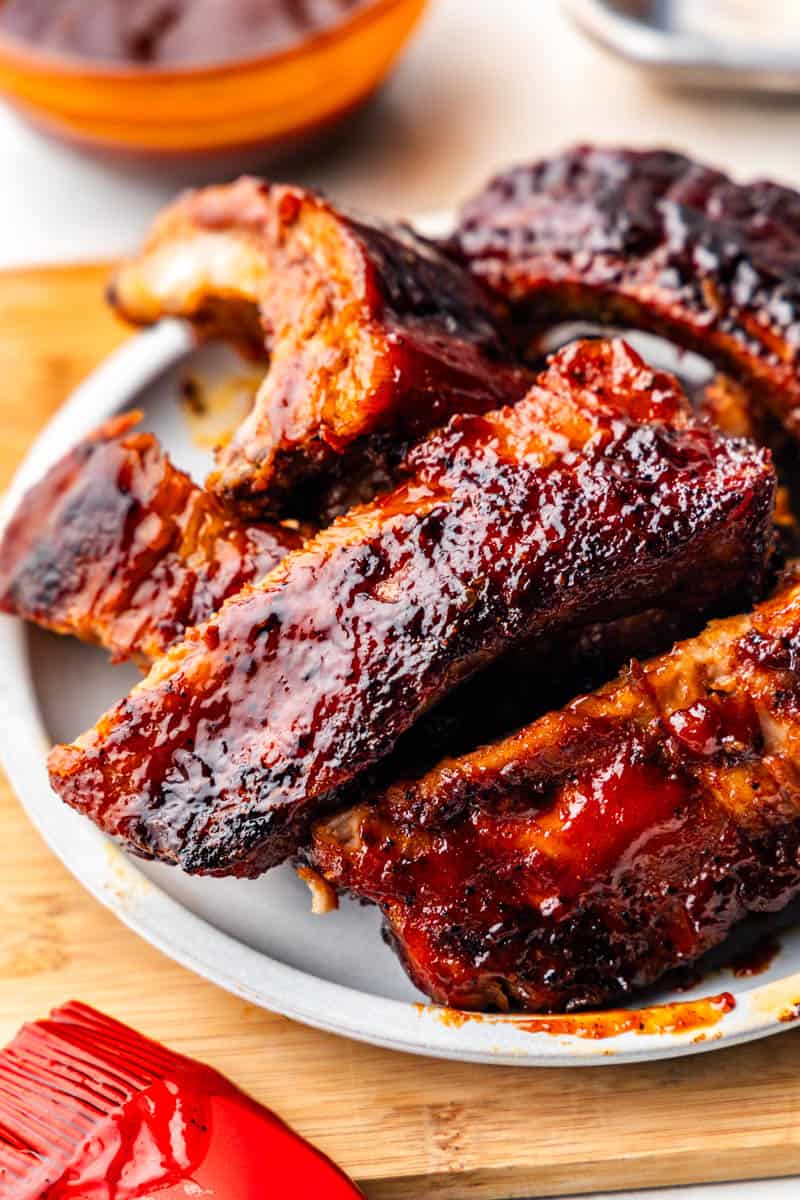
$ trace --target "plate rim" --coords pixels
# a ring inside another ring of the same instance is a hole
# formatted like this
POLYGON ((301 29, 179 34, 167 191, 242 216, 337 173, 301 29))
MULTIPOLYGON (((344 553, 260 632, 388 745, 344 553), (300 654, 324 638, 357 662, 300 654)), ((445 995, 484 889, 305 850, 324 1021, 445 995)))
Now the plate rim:
MULTIPOLYGON (((624 1033, 600 1039, 525 1030, 525 1015, 452 1019, 451 1011, 438 1005, 391 999, 331 981, 290 966, 242 942, 192 912, 144 874, 129 857, 83 817, 64 806, 50 787, 44 760, 49 739, 43 725, 30 672, 24 622, 0 614, 0 759, 19 801, 45 842, 78 881, 122 922, 157 949, 196 974, 254 1004, 322 1030, 383 1047, 438 1058, 500 1065, 581 1066, 656 1060, 729 1046, 791 1029, 800 996, 800 972, 792 972, 767 984, 736 990, 736 1006, 708 1030, 663 1031, 658 1033, 624 1033)), ((186 326, 169 320, 153 329, 133 336, 95 369, 48 422, 21 463, 0 505, 0 528, 13 512, 23 492, 75 441, 127 404, 195 345, 186 326)))

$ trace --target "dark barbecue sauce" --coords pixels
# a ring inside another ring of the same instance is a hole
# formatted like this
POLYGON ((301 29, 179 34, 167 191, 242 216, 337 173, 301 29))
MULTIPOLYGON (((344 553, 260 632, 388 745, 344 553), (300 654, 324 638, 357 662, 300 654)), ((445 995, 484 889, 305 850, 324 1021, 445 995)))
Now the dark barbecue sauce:
POLYGON ((283 49, 337 24, 371 0, 106 0, 98 5, 97 0, 6 0, 0 7, 0 30, 34 44, 38 49, 90 60, 162 66, 179 66, 245 58, 283 49))

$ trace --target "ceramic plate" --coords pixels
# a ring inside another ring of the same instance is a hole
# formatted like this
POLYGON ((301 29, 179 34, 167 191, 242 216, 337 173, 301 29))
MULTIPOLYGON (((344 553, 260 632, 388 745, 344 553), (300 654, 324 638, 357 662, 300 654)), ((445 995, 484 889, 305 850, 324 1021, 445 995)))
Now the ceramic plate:
MULTIPOLYGON (((101 651, 0 616, 0 719, 2 760, 22 805, 52 849, 87 889, 136 932, 178 962, 250 1002, 335 1033, 392 1048, 439 1057, 502 1064, 581 1065, 674 1056, 747 1040, 788 1028, 800 1002, 800 930, 782 936, 782 948, 765 974, 743 979, 721 969, 690 990, 648 996, 648 1006, 677 1004, 675 1008, 645 1010, 644 1014, 544 1025, 524 1018, 463 1016, 425 1003, 382 940, 378 912, 344 900, 339 910, 323 917, 311 915, 307 889, 287 866, 254 881, 190 878, 173 869, 128 858, 88 822, 60 803, 49 787, 44 756, 53 740, 70 740, 127 690, 139 675, 132 666, 111 666, 101 651), (733 1000, 710 1006, 696 999, 728 992, 733 1000)), ((179 402, 179 388, 188 371, 209 383, 242 371, 242 364, 224 347, 194 348, 184 327, 166 322, 155 330, 135 337, 112 356, 76 392, 45 429, 18 472, 4 503, 5 520, 23 492, 73 443, 114 412, 135 406, 145 411, 144 427, 156 432, 177 463, 201 480, 210 465, 210 453, 199 448, 179 402)))

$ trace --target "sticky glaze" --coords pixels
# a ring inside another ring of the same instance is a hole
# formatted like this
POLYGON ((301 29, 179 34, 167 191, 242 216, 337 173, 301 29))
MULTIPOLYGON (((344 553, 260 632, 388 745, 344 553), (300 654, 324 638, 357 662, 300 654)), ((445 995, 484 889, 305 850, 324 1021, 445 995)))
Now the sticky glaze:
POLYGON ((418 1006, 421 1012, 432 1013, 443 1025, 458 1028, 469 1022, 478 1021, 497 1025, 502 1020, 503 1026, 528 1033, 558 1036, 573 1036, 594 1040, 603 1040, 631 1033, 642 1036, 682 1034, 712 1028, 735 1008, 735 999, 731 993, 724 992, 713 996, 639 1009, 602 1010, 597 1012, 544 1015, 533 1017, 494 1018, 483 1014, 444 1007, 418 1006))
POLYGON ((161 660, 148 678, 77 743, 52 751, 52 784, 65 800, 133 848, 196 872, 255 875, 295 850, 310 817, 345 800, 360 773, 380 761, 423 712, 465 678, 512 646, 647 608, 658 594, 684 583, 707 603, 760 586, 768 540, 775 478, 763 452, 692 423, 673 377, 650 371, 624 343, 588 342, 563 350, 524 403, 489 415, 457 418, 409 455, 407 482, 388 496, 351 512, 286 559, 258 586, 242 593, 161 660))
POLYGON ((204 336, 223 334, 270 352, 270 367, 251 412, 222 451, 209 485, 229 501, 255 509, 316 516, 370 497, 391 477, 406 444, 460 412, 483 412, 521 397, 533 378, 514 365, 501 335, 505 306, 489 302, 483 289, 439 248, 403 225, 386 226, 352 217, 310 191, 243 178, 232 185, 204 189, 182 197, 158 219, 140 255, 123 265, 112 284, 111 299, 123 317, 145 324, 167 314, 189 317, 204 336))
POLYGON ((118 660, 133 656, 144 661, 155 657, 193 625, 214 613, 228 596, 267 573, 289 552, 303 543, 299 533, 280 525, 248 524, 228 514, 217 501, 172 464, 153 435, 134 432, 140 413, 115 418, 73 449, 26 494, 0 542, 0 607, 52 630, 101 644, 118 660))
POLYGON ((668 970, 690 965, 723 939, 747 913, 778 911, 800 892, 800 662, 800 582, 790 580, 752 614, 713 623, 703 634, 642 666, 635 664, 616 681, 498 743, 442 764, 420 780, 394 784, 381 798, 315 825, 310 860, 327 881, 381 907, 389 933, 415 984, 434 1000, 462 1009, 522 1008, 555 1012, 602 1005, 655 982, 668 970))
POLYGON ((251 410, 263 375, 253 372, 227 375, 223 380, 212 384, 200 376, 188 373, 182 379, 180 389, 181 406, 191 440, 199 449, 212 450, 228 442, 238 426, 251 410))
POLYGON ((577 316, 651 330, 714 361, 750 388, 796 435, 800 400, 800 194, 764 180, 740 186, 722 174, 675 152, 577 147, 557 157, 506 171, 464 207, 454 245, 480 278, 517 304, 521 337, 530 339, 536 327, 577 316))

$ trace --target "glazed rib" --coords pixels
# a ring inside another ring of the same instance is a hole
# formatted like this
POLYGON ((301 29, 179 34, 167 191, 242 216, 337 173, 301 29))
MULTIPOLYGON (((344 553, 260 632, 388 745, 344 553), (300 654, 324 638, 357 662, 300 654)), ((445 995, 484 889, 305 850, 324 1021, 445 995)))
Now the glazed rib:
MULTIPOLYGON (((116 661, 130 657, 146 665, 243 585, 263 577, 286 553, 302 544, 303 535, 283 526, 250 525, 234 520, 171 463, 152 435, 133 432, 138 413, 114 418, 67 454, 23 499, 0 544, 0 609, 51 630, 102 645, 116 661)), ((546 651, 536 646, 530 656, 518 650, 426 714, 403 741, 390 769, 422 771, 431 767, 443 755, 463 752, 486 738, 509 733, 555 703, 606 680, 627 658, 663 649, 682 634, 695 630, 699 612, 711 602, 722 603, 719 580, 714 577, 709 588, 684 586, 662 598, 657 608, 567 636, 546 651)))
POLYGON ((406 482, 389 495, 346 514, 169 650, 137 688, 72 745, 54 748, 50 760, 52 784, 65 800, 136 850, 200 873, 255 875, 295 851, 311 818, 349 799, 361 773, 385 757, 405 730, 459 682, 518 644, 540 638, 545 647, 566 631, 640 612, 681 587, 708 600, 747 594, 760 587, 769 543, 775 479, 766 453, 693 422, 673 377, 651 371, 623 342, 577 344, 558 354, 524 402, 485 416, 458 417, 417 447, 408 458, 406 482))
POLYGON ((101 644, 118 660, 134 656, 143 661, 157 657, 189 627, 209 617, 227 597, 272 569, 287 553, 303 543, 299 533, 280 525, 247 525, 228 515, 216 499, 174 466, 152 435, 133 430, 141 415, 134 413, 114 418, 66 454, 24 497, 0 543, 0 608, 52 630, 101 644))
POLYGON ((183 196, 159 218, 141 254, 120 268, 109 295, 121 316, 145 324, 167 314, 188 317, 205 336, 227 336, 270 358, 270 365, 253 409, 221 452, 209 485, 228 501, 257 510, 298 511, 297 504, 332 506, 325 489, 346 487, 357 470, 362 498, 369 498, 390 476, 404 446, 459 412, 487 411, 522 397, 533 377, 511 365, 496 328, 496 311, 468 272, 406 226, 371 223, 348 216, 314 193, 246 178, 231 185, 206 189, 183 196))
MULTIPOLYGON (((26 494, 0 542, 0 609, 50 630, 103 646, 116 662, 130 657, 146 666, 194 624, 211 615, 231 593, 264 576, 286 553, 301 546, 304 536, 282 525, 251 525, 234 520, 172 464, 152 435, 133 432, 139 413, 114 418, 71 450, 26 494)), ((716 576, 709 589, 684 587, 664 597, 656 609, 570 635, 544 653, 541 647, 509 656, 425 715, 402 741, 388 769, 422 772, 444 755, 462 752, 488 737, 509 733, 546 708, 606 679, 631 655, 664 648, 697 620, 697 612, 712 599, 723 602, 716 576)))
POLYGON ((800 194, 765 180, 739 186, 721 173, 673 152, 576 147, 557 157, 507 171, 497 177, 463 209, 454 244, 477 278, 514 303, 521 337, 528 340, 538 327, 577 317, 653 331, 711 360, 749 388, 796 437, 800 430, 800 194))
POLYGON ((752 614, 712 623, 702 635, 641 666, 635 663, 613 683, 528 726, 514 737, 442 764, 420 781, 394 785, 376 802, 320 822, 315 829, 310 859, 328 883, 381 906, 389 932, 412 979, 431 998, 461 1008, 560 1011, 618 1000, 717 945, 746 913, 776 911, 800 892, 800 585, 795 578, 752 614))

